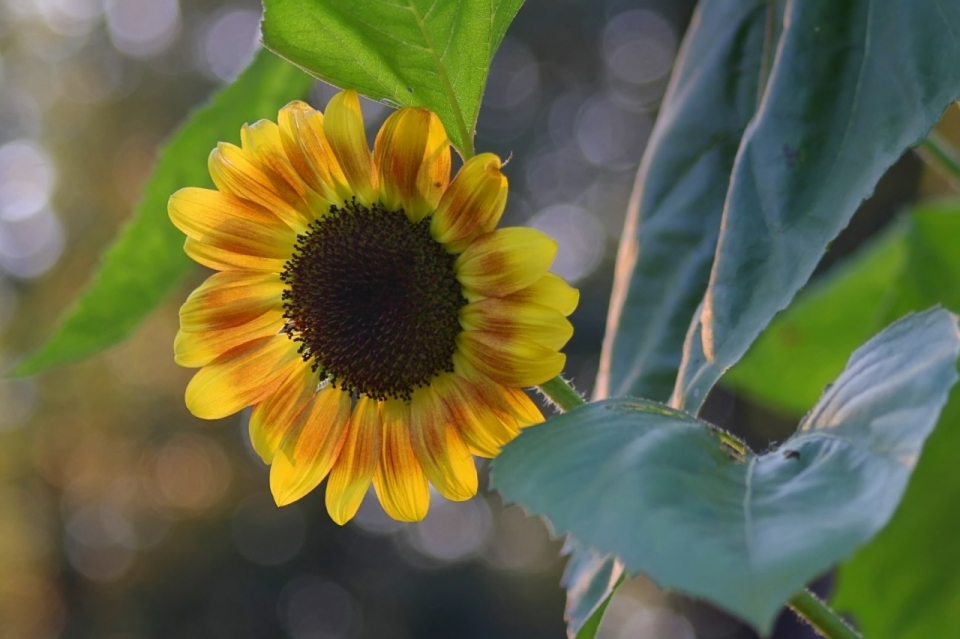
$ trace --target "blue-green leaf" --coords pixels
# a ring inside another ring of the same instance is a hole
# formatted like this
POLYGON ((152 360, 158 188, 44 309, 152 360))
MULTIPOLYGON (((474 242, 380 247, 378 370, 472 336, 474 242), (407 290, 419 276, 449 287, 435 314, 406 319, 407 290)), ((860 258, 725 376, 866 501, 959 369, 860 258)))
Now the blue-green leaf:
POLYGON ((675 383, 687 327, 706 289, 731 172, 742 134, 756 110, 770 3, 765 0, 703 0, 686 35, 637 177, 636 191, 629 206, 618 257, 608 326, 597 384, 597 397, 632 395, 667 402, 675 383))
MULTIPOLYGON (((951 200, 918 206, 884 236, 852 257, 849 262, 800 295, 786 312, 777 317, 744 358, 723 379, 739 392, 778 410, 801 414, 809 408, 864 331, 871 331, 886 318, 938 302, 960 312, 960 254, 956 247, 960 232, 960 202, 951 200)), ((934 432, 929 439, 896 514, 878 536, 840 568, 835 605, 854 617, 869 639, 921 639, 950 636, 960 625, 960 611, 955 602, 960 589, 960 548, 955 531, 954 510, 960 499, 960 473, 956 472, 956 451, 960 449, 960 388, 955 388, 934 432)))
POLYGON ((29 375, 50 367, 79 360, 94 354, 126 338, 152 309, 156 307, 194 266, 182 251, 184 237, 170 222, 167 215, 167 200, 172 193, 184 186, 212 186, 207 170, 207 158, 217 142, 238 140, 241 125, 264 118, 276 118, 277 112, 286 102, 305 96, 312 82, 311 78, 286 62, 262 50, 250 65, 233 84, 221 91, 209 105, 196 112, 173 136, 163 150, 132 219, 105 254, 100 270, 40 350, 16 369, 15 374, 29 375))
POLYGON ((935 309, 900 320, 859 349, 792 438, 766 454, 739 453, 729 439, 691 415, 652 402, 620 398, 588 404, 523 433, 493 463, 492 483, 508 500, 525 505, 531 512, 547 516, 557 532, 569 532, 591 547, 618 555, 630 572, 642 572, 662 586, 708 598, 767 632, 781 604, 810 580, 868 540, 887 523, 899 501, 916 460, 955 380, 960 337, 955 316, 935 309))
POLYGON ((398 0, 394 2, 379 0, 264 0, 265 13, 263 32, 266 46, 319 78, 342 88, 354 89, 370 98, 396 106, 423 106, 438 114, 454 144, 462 150, 473 149, 472 141, 491 60, 523 0, 398 0))
POLYGON ((960 92, 960 3, 905 0, 806 0, 789 2, 776 56, 761 106, 744 136, 732 174, 715 261, 703 305, 685 343, 684 360, 671 404, 696 412, 719 377, 741 357, 778 311, 784 308, 810 276, 827 245, 847 223, 860 202, 871 193, 880 176, 910 146, 920 141, 960 92))

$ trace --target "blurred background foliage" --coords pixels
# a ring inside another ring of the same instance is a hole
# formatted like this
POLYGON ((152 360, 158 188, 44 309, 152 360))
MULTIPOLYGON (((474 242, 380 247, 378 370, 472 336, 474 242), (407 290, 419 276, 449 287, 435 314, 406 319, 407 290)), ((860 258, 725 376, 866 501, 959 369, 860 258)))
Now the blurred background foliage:
MULTIPOLYGON (((245 416, 208 424, 191 417, 181 397, 190 372, 174 365, 171 352, 179 302, 205 275, 199 271, 125 343, 89 361, 26 379, 0 379, 0 639, 86 638, 139 639, 563 637, 560 541, 550 540, 544 526, 486 492, 466 503, 436 503, 425 521, 411 526, 394 523, 369 498, 355 521, 341 529, 327 518, 319 491, 287 509, 276 509, 267 491, 267 470, 247 445, 245 416)), ((259 4, 253 0, 0 0, 0 365, 5 371, 41 342, 94 270, 98 257, 132 211, 160 144, 188 112, 236 75, 252 57, 258 37, 259 4)), ((616 248, 634 176, 694 3, 690 0, 528 0, 494 59, 479 122, 476 148, 514 156, 506 171, 512 183, 506 223, 536 226, 559 240, 555 270, 583 291, 566 372, 589 394, 597 368, 616 248)), ((662 592, 639 578, 618 591, 598 637, 676 639, 752 637, 750 630, 704 604, 662 592)), ((948 192, 951 186, 909 153, 893 167, 822 261, 821 274, 885 226, 911 201, 948 192)), ((746 437, 758 450, 787 436, 796 420, 722 389, 712 395, 703 416, 746 437)), ((365 101, 369 135, 375 133, 389 109, 365 101)), ((777 630, 779 638, 810 636, 789 617, 777 630)), ((317 83, 309 101, 322 108, 335 90, 317 83)), ((940 128, 945 135, 960 135, 960 118, 953 109, 940 128)))

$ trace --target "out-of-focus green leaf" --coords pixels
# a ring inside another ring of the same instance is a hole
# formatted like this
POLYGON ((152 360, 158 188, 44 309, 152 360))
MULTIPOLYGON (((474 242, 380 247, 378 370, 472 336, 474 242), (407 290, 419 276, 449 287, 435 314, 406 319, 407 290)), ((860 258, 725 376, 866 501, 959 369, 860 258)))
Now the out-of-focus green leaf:
MULTIPOLYGON (((858 335, 890 317, 938 303, 960 312, 960 202, 956 200, 923 205, 835 273, 802 294, 789 310, 776 319, 736 367, 724 379, 741 393, 779 410, 801 414, 809 408, 846 354, 852 351, 858 335)), ((950 636, 960 625, 960 607, 956 606, 960 585, 960 546, 955 535, 954 512, 960 500, 960 474, 956 470, 956 455, 960 447, 960 388, 954 392, 925 448, 901 503, 889 525, 840 569, 835 605, 852 614, 870 639, 923 639, 950 636)))
POLYGON ((549 518, 556 531, 570 532, 594 549, 617 554, 630 572, 643 572, 661 586, 708 598, 768 633, 781 604, 804 584, 871 538, 887 523, 898 503, 918 455, 956 379, 960 337, 956 317, 944 310, 932 310, 900 320, 856 351, 844 371, 793 435, 776 450, 760 455, 734 454, 718 433, 689 414, 646 401, 619 398, 588 404, 522 433, 493 463, 492 483, 505 497, 549 518))
POLYGON ((891 321, 909 312, 939 304, 960 313, 960 251, 956 248, 960 235, 960 201, 952 200, 920 206, 844 264, 802 294, 790 308, 773 322, 741 361, 722 380, 757 401, 784 412, 802 415, 817 401, 825 385, 835 377, 859 343, 891 321))
POLYGON ((870 194, 883 172, 910 146, 920 141, 960 92, 960 3, 905 0, 806 0, 789 2, 773 67, 761 106, 744 136, 731 179, 716 256, 704 303, 684 345, 684 357, 671 405, 696 412, 719 377, 742 356, 776 313, 786 306, 811 275, 827 245, 847 223, 860 202, 870 194))
POLYGON ((523 0, 273 0, 264 0, 265 13, 263 31, 266 46, 317 77, 337 86, 355 90, 371 98, 393 106, 423 106, 438 114, 452 141, 461 151, 472 150, 474 132, 491 60, 523 0))
POLYGON ((734 162, 743 132, 756 110, 769 4, 766 0, 706 0, 701 3, 687 33, 639 171, 620 246, 596 396, 632 395, 667 402, 673 389, 688 325, 706 288, 720 227, 720 220, 734 162))
POLYGON ((196 112, 173 136, 162 152, 133 217, 104 256, 101 268, 42 348, 13 372, 19 375, 29 375, 50 367, 83 359, 126 338, 147 314, 163 300, 194 265, 182 252, 184 236, 170 222, 167 215, 167 200, 172 193, 185 186, 212 186, 207 170, 207 158, 217 142, 238 140, 241 125, 265 118, 276 118, 277 112, 286 102, 305 96, 312 82, 311 78, 283 60, 263 50, 235 82, 221 91, 210 104, 196 112))

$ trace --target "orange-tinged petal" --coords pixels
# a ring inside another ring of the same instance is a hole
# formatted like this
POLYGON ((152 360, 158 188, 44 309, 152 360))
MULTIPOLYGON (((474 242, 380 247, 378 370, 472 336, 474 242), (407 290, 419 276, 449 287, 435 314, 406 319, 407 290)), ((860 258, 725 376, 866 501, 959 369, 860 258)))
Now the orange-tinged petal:
POLYGON ((248 425, 251 443, 254 449, 266 464, 271 463, 280 444, 290 432, 298 430, 300 425, 317 393, 317 376, 311 369, 310 363, 302 361, 293 368, 290 374, 272 394, 253 408, 248 425))
POLYGON ((274 309, 246 323, 222 329, 193 332, 182 330, 178 331, 174 343, 175 362, 182 366, 192 368, 205 366, 225 353, 246 343, 279 334, 286 322, 281 309, 274 309))
POLYGON ((523 227, 499 229, 481 236, 472 242, 457 259, 454 266, 458 278, 465 287, 486 297, 502 297, 529 286, 541 278, 547 271, 556 255, 557 243, 539 230, 523 227))
POLYGON ((226 329, 252 321, 270 311, 282 309, 282 292, 285 286, 277 274, 271 273, 233 271, 214 274, 190 294, 179 313, 181 330, 193 332, 226 329))
POLYGON ((487 298, 467 305, 460 310, 461 325, 468 331, 488 331, 500 334, 505 338, 517 337, 532 341, 554 350, 559 350, 568 342, 573 333, 573 326, 559 311, 543 305, 500 298, 487 298))
POLYGON ((208 161, 208 166, 211 177, 219 190, 256 203, 272 212, 292 228, 302 230, 314 218, 309 200, 302 189, 302 184, 292 185, 267 166, 262 164, 255 155, 231 144, 222 142, 212 152, 208 161))
POLYGON ((403 209, 412 221, 417 222, 433 212, 449 182, 451 166, 451 157, 449 143, 444 127, 436 115, 428 110, 419 108, 403 108, 388 117, 377 135, 374 147, 374 155, 380 181, 381 202, 389 210, 403 209))
POLYGON ((367 144, 361 109, 357 93, 353 90, 340 92, 331 99, 326 110, 323 129, 341 168, 354 194, 360 203, 369 206, 377 200, 376 190, 377 180, 373 159, 367 144))
POLYGON ((456 352, 453 357, 454 367, 458 376, 468 381, 471 386, 479 393, 483 403, 491 408, 502 417, 515 420, 518 427, 523 428, 543 422, 544 418, 536 403, 521 388, 504 386, 494 381, 467 360, 462 353, 456 352))
POLYGON ((432 384, 416 391, 413 396, 410 409, 410 435, 416 456, 430 481, 446 498, 455 501, 467 500, 476 494, 478 486, 477 470, 469 449, 452 423, 444 402, 432 384))
POLYGON ((501 160, 493 153, 484 153, 473 157, 464 164, 448 189, 444 192, 431 222, 431 232, 436 240, 447 245, 447 250, 453 253, 461 252, 476 238, 495 229, 503 213, 507 200, 508 180, 501 172, 501 160))
POLYGON ((191 413, 203 419, 218 419, 232 414, 246 407, 260 402, 276 389, 291 372, 300 360, 296 345, 284 334, 255 340, 229 351, 198 371, 188 385, 186 391, 186 404, 191 413))
POLYGON ((579 291, 568 284, 559 276, 548 272, 533 284, 509 295, 505 299, 544 305, 555 309, 565 317, 571 315, 578 305, 580 295, 579 291))
POLYGON ((202 265, 217 271, 255 271, 269 273, 281 273, 284 269, 287 260, 281 259, 246 255, 213 246, 187 237, 184 244, 184 252, 192 259, 202 265))
POLYGON ((422 520, 426 515, 429 505, 429 490, 427 479, 413 450, 410 433, 410 407, 402 400, 387 400, 382 404, 381 413, 383 425, 383 440, 379 464, 373 478, 373 484, 377 495, 385 511, 395 520, 411 522, 422 520))
POLYGON ((277 504, 282 506, 298 500, 310 492, 327 476, 338 457, 345 441, 350 420, 351 399, 348 393, 329 385, 316 394, 312 404, 308 410, 301 414, 301 421, 295 429, 291 429, 274 458, 271 466, 270 483, 272 493, 277 504))
POLYGON ((241 130, 241 139, 242 149, 256 158, 265 172, 289 187, 303 202, 307 203, 309 210, 315 215, 324 215, 329 208, 329 202, 321 196, 322 191, 315 190, 299 174, 290 162, 284 148, 279 127, 276 123, 265 119, 252 124, 245 124, 241 130))
POLYGON ((328 479, 326 491, 326 507, 332 519, 340 525, 344 525, 355 515, 370 485, 380 460, 380 452, 382 441, 382 428, 379 402, 364 395, 357 402, 349 421, 346 438, 328 479))
POLYGON ((565 355, 528 339, 507 336, 489 331, 466 331, 457 336, 458 350, 463 353, 464 357, 481 372, 500 384, 513 387, 528 387, 543 383, 558 375, 563 369, 565 362, 565 355))
POLYGON ((282 143, 289 160, 303 180, 330 202, 339 206, 350 199, 353 194, 327 138, 323 127, 324 121, 323 114, 301 101, 293 101, 279 112, 279 126, 282 143))
POLYGON ((520 427, 512 413, 497 410, 499 405, 490 403, 478 387, 459 375, 446 374, 439 377, 431 386, 446 406, 451 422, 463 441, 473 453, 482 457, 495 457, 500 454, 500 449, 520 433, 520 427))
POLYGON ((297 233, 273 214, 252 202, 218 191, 199 188, 184 188, 173 194, 168 201, 168 211, 171 221, 190 238, 221 249, 245 255, 287 260, 293 251, 297 233))

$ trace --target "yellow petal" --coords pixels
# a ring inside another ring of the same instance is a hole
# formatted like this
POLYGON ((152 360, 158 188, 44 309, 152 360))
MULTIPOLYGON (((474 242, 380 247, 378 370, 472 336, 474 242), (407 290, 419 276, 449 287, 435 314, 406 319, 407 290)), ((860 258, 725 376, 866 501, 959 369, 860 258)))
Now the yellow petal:
MULTIPOLYGON (((432 385, 419 389, 414 393, 411 404, 410 435, 416 456, 431 483, 447 498, 454 501, 462 501, 473 497, 477 493, 478 483, 476 467, 469 449, 452 423, 448 415, 444 401, 432 385)), ((448 378, 454 375, 445 373, 448 378)))
POLYGON ((410 407, 402 400, 388 400, 382 404, 381 412, 383 423, 383 441, 379 464, 373 478, 373 484, 377 495, 385 511, 394 519, 409 522, 422 520, 426 515, 429 505, 429 489, 426 478, 412 447, 410 433, 410 407))
MULTIPOLYGON (((270 120, 261 120, 251 125, 244 125, 241 130, 242 149, 255 157, 265 172, 274 177, 273 181, 279 181, 292 192, 296 193, 299 201, 306 202, 312 212, 322 214, 328 210, 330 204, 320 195, 321 191, 313 189, 299 174, 290 162, 285 151, 278 125, 270 120)), ((305 229, 297 229, 301 232, 305 229)))
POLYGON ((261 401, 274 391, 291 372, 300 359, 295 344, 284 335, 278 335, 249 342, 226 353, 196 373, 186 388, 186 404, 191 413, 203 419, 220 419, 261 401))
POLYGON ((454 266, 458 278, 464 286, 484 296, 491 297, 502 297, 531 285, 546 273, 555 256, 557 248, 556 242, 538 230, 524 227, 502 228, 481 236, 472 242, 457 259, 454 266))
POLYGON ((568 342, 573 333, 573 326, 557 310, 543 305, 498 298, 488 298, 465 305, 460 312, 461 323, 466 331, 487 331, 500 334, 506 339, 517 337, 535 342, 550 349, 559 350, 568 342))
POLYGON ((341 168, 354 194, 360 203, 369 206, 377 200, 376 190, 377 180, 373 159, 368 147, 358 95, 355 91, 342 91, 333 97, 328 104, 323 125, 323 129, 341 168))
POLYGON ((380 452, 382 441, 382 429, 379 402, 366 396, 361 396, 354 408, 348 424, 346 438, 329 477, 326 490, 326 507, 332 519, 339 525, 343 525, 355 515, 369 487, 380 459, 380 452))
POLYGON ((250 440, 254 449, 266 464, 270 464, 277 450, 284 438, 292 430, 299 430, 300 423, 305 416, 316 394, 317 376, 311 369, 311 364, 302 360, 272 394, 253 408, 248 425, 250 440))
POLYGON ((555 309, 565 317, 571 315, 578 305, 580 295, 579 291, 568 284, 559 276, 548 272, 532 285, 515 292, 506 297, 507 299, 544 305, 555 309))
POLYGON ((524 428, 544 421, 543 416, 536 404, 521 388, 507 387, 497 383, 482 373, 465 358, 463 354, 458 352, 453 355, 454 365, 457 375, 464 378, 480 396, 482 402, 503 418, 515 420, 518 428, 524 428))
POLYGON ((217 330, 206 330, 195 332, 179 330, 175 338, 174 344, 175 362, 182 366, 192 368, 205 366, 229 351, 249 342, 279 334, 286 322, 281 309, 273 309, 246 323, 217 330))
POLYGON ((181 329, 192 332, 225 329, 247 323, 273 310, 282 310, 282 292, 285 286, 277 274, 253 272, 234 271, 214 274, 190 294, 179 313, 181 329))
POLYGON ((447 249, 452 253, 462 252, 472 240, 495 229, 503 213, 507 200, 508 180, 501 172, 501 160, 493 153, 483 153, 468 160, 460 170, 450 187, 444 192, 431 222, 431 232, 436 240, 447 245, 447 249))
POLYGON ((192 259, 202 265, 217 271, 256 271, 268 273, 281 273, 284 269, 287 260, 247 255, 212 246, 189 237, 184 242, 184 252, 192 259))
POLYGON ((528 387, 543 383, 558 375, 563 369, 566 357, 561 353, 530 340, 517 337, 507 337, 502 334, 485 331, 465 331, 457 336, 458 350, 463 353, 464 357, 481 372, 500 384, 513 387, 528 387))
POLYGON ((295 229, 304 229, 313 218, 309 200, 298 185, 292 185, 266 165, 262 164, 255 155, 231 144, 220 142, 209 157, 208 166, 211 177, 219 190, 251 201, 269 210, 291 227, 295 229))
POLYGON ((374 148, 374 156, 380 180, 381 203, 389 210, 398 210, 402 207, 410 219, 417 222, 434 211, 449 182, 451 163, 449 143, 444 127, 437 116, 428 110, 419 108, 403 108, 388 117, 377 136, 374 148))
POLYGON ((330 202, 340 206, 352 197, 352 191, 331 147, 323 128, 324 122, 323 114, 301 101, 293 101, 281 110, 279 116, 279 126, 282 143, 288 157, 298 174, 317 192, 330 202))
POLYGON ((351 400, 349 395, 332 386, 328 386, 316 394, 310 409, 302 414, 297 430, 289 430, 286 439, 273 459, 270 476, 271 491, 277 504, 282 506, 298 500, 310 492, 327 476, 338 457, 345 441, 350 418, 351 400))
POLYGON ((168 213, 172 222, 190 238, 221 249, 245 255, 286 260, 292 255, 297 233, 269 211, 247 200, 213 190, 197 188, 184 188, 173 194, 168 201, 168 213))
MULTIPOLYGON (((514 439, 520 433, 520 427, 514 415, 496 403, 491 403, 490 399, 497 400, 496 396, 487 397, 482 393, 480 388, 458 374, 447 374, 439 376, 431 385, 445 405, 452 424, 459 434, 462 440, 474 454, 484 457, 492 458, 499 454, 501 447, 514 439)), ((486 384, 495 386, 489 379, 486 384)))

